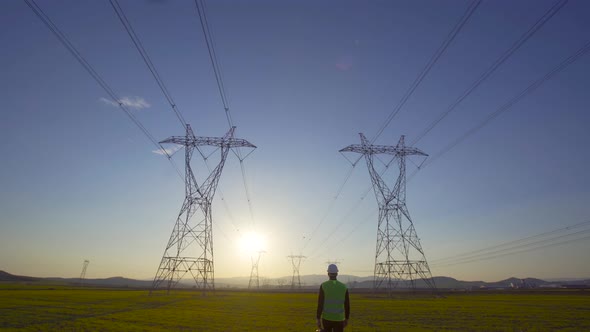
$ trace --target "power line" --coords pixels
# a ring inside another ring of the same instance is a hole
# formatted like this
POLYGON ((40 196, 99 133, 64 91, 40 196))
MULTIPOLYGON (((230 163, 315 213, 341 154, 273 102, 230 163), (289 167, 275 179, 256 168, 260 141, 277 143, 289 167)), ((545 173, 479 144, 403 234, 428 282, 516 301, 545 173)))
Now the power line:
MULTIPOLYGON (((356 204, 351 207, 341 220, 323 240, 312 252, 311 257, 315 257, 314 254, 320 249, 328 245, 328 241, 338 230, 344 223, 347 219, 351 217, 353 213, 360 205, 362 203, 373 187, 372 185, 369 185, 360 197, 356 204)), ((389 169, 390 165, 398 158, 394 156, 390 161, 384 164, 384 168, 379 174, 379 176, 383 176, 389 169)), ((352 231, 351 232, 337 241, 339 243, 345 240, 351 235, 352 231)), ((356 230, 360 224, 364 223, 364 219, 357 224, 354 229, 356 230)), ((376 211, 370 214, 374 215, 376 211)), ((411 160, 410 158, 406 160, 411 160)))
POLYGON ((331 238, 340 228, 344 223, 347 220, 352 216, 352 212, 357 209, 364 200, 364 197, 361 197, 357 202, 357 203, 351 206, 349 210, 340 221, 332 230, 332 231, 328 233, 314 250, 313 249, 309 255, 311 257, 312 257, 322 248, 328 245, 328 242, 331 238))
MULTIPOLYGON (((447 36, 415 79, 406 92, 396 105, 371 142, 374 143, 389 125, 393 119, 400 111, 405 104, 425 78, 435 64, 444 53, 455 38, 481 3, 481 0, 473 0, 468 6, 465 12, 453 27, 447 36)), ((338 188, 333 201, 311 234, 315 234, 327 217, 342 192, 344 187, 350 178, 355 167, 362 157, 361 155, 353 162, 345 157, 352 165, 346 173, 344 180, 338 188)), ((305 249, 313 237, 309 237, 302 249, 305 249)), ((362 196, 361 200, 365 199, 362 196)))
MULTIPOLYGON (((214 42, 211 32, 206 13, 205 2, 201 0, 195 0, 195 4, 201 27, 205 40, 209 56, 214 73, 218 89, 225 113, 226 119, 230 128, 234 127, 233 121, 229 105, 229 102, 226 91, 221 70, 221 66, 215 51, 214 42)), ((252 224, 254 223, 254 216, 251 197, 247 183, 247 178, 245 166, 243 162, 244 160, 249 154, 243 157, 240 149, 236 148, 239 161, 248 205, 252 224)))
POLYGON ((480 258, 469 260, 441 265, 433 264, 434 267, 459 265, 473 262, 486 260, 512 255, 523 253, 549 247, 566 244, 570 244, 578 241, 590 239, 590 236, 583 237, 570 240, 566 240, 555 243, 550 243, 531 248, 527 248, 522 250, 514 251, 509 252, 487 257, 480 258))
POLYGON ((410 145, 414 145, 424 137, 478 87, 509 58, 528 40, 566 4, 568 0, 559 0, 546 12, 515 42, 489 67, 444 111, 426 128, 418 135, 410 145))
POLYGON ((24 0, 25 2, 50 30, 86 70, 105 91, 111 98, 125 113, 157 148, 161 149, 157 141, 121 101, 121 100, 114 91, 102 78, 86 60, 61 31, 57 27, 34 1, 35 0, 24 0))
POLYGON ((225 110, 228 123, 231 126, 233 126, 233 122, 230 114, 229 113, 229 103, 223 80, 219 63, 214 47, 213 43, 213 39, 210 32, 210 25, 209 27, 203 0, 195 0, 196 9, 199 16, 199 19, 203 34, 204 34, 206 44, 208 51, 209 57, 213 68, 216 81, 221 98, 223 106, 225 110))
POLYGON ((310 242, 313 238, 313 234, 315 234, 323 223, 327 218, 341 193, 346 183, 351 176, 355 166, 355 164, 351 166, 351 167, 347 172, 344 183, 342 183, 333 199, 330 203, 327 210, 326 211, 320 221, 314 228, 306 242, 302 248, 301 252, 302 251, 306 249, 310 242))
POLYGON ((371 142, 373 144, 380 136, 389 125, 393 119, 395 117, 427 75, 458 34, 477 8, 481 3, 481 0, 475 0, 471 2, 463 15, 455 25, 443 42, 432 56, 429 61, 415 79, 412 84, 390 114, 377 133, 371 142))
MULTIPOLYGON (((452 259, 449 261, 433 264, 433 266, 450 266, 485 260, 536 250, 547 247, 569 243, 590 238, 590 236, 586 236, 579 238, 564 240, 557 242, 553 242, 560 239, 569 238, 573 236, 590 233, 590 229, 586 229, 571 233, 554 236, 549 238, 536 240, 532 242, 526 243, 528 240, 543 235, 541 234, 519 240, 512 241, 508 247, 496 250, 485 252, 489 249, 478 250, 479 254, 467 255, 462 258, 452 259), (521 241, 526 242, 524 243, 518 243, 521 241)), ((494 248, 503 246, 504 245, 500 245, 489 248, 494 248)), ((553 233, 555 232, 548 232, 545 234, 553 233)), ((587 222, 581 224, 587 224, 587 222)))
POLYGON ((185 129, 187 123, 181 113, 171 95, 169 91, 166 87, 162 79, 138 36, 135 32, 131 24, 127 18, 122 8, 117 0, 109 0, 111 5, 135 46, 152 75, 156 81, 160 89, 164 95, 182 126, 183 130, 185 129))
POLYGON ((448 257, 439 259, 432 260, 433 262, 440 263, 451 260, 461 259, 468 258, 472 256, 482 255, 489 251, 500 249, 504 247, 509 247, 521 244, 521 242, 525 242, 534 239, 545 237, 556 233, 560 233, 565 231, 569 231, 573 229, 590 225, 590 221, 587 221, 546 232, 511 241, 469 252, 448 257))
MULTIPOLYGON (((328 241, 338 230, 344 223, 347 219, 351 217, 353 213, 360 205, 362 203, 373 187, 370 184, 360 197, 356 204, 355 204, 346 212, 341 220, 332 230, 312 252, 310 255, 311 257, 315 257, 315 253, 320 249, 328 245, 328 241)), ((388 163, 384 164, 384 168, 379 174, 379 176, 383 176, 389 169, 389 166, 398 158, 394 156, 388 163)), ((352 231, 350 233, 343 237, 336 242, 341 242, 348 238, 351 235, 352 231)), ((354 229, 356 230, 360 224, 364 223, 364 219, 357 224, 354 229)), ((374 215, 376 211, 370 214, 374 215)), ((308 241, 308 242, 312 239, 309 239, 308 241)), ((304 248, 308 245, 306 244, 304 248)), ((316 229, 320 227, 316 227, 316 229)))
MULTIPOLYGON (((337 241, 332 241, 332 243, 344 243, 354 232, 358 230, 360 226, 366 224, 367 220, 372 220, 378 212, 378 209, 374 210, 365 217, 359 220, 359 222, 351 228, 351 230, 343 236, 337 239, 337 241)), ((310 254, 310 258, 316 258, 321 253, 317 251, 325 247, 332 248, 336 247, 331 245, 326 241, 331 238, 331 234, 325 242, 324 242, 310 254)), ((356 209, 361 202, 365 199, 362 197, 361 198, 354 207, 356 209)), ((350 215, 346 215, 343 219, 348 219, 350 215)))
POLYGON ((109 96, 124 112, 128 117, 140 130, 164 155, 168 156, 168 159, 179 175, 181 175, 179 170, 174 161, 170 159, 169 153, 162 147, 142 123, 133 114, 121 100, 116 93, 104 80, 98 73, 74 46, 67 37, 53 22, 37 4, 34 0, 23 0, 35 14, 58 39, 62 44, 75 58, 109 96))
POLYGON ((433 260, 434 263, 439 264, 446 264, 450 262, 468 260, 482 256, 486 256, 525 246, 529 246, 540 242, 553 240, 567 236, 575 235, 581 232, 589 232, 590 229, 588 229, 567 234, 559 234, 561 233, 570 231, 574 229, 590 225, 590 220, 577 224, 534 235, 529 236, 519 239, 507 242, 461 254, 433 260))
POLYGON ((532 83, 526 88, 500 107, 476 126, 464 133, 464 134, 453 141, 427 161, 421 168, 423 168, 431 164, 449 151, 457 145, 484 127, 494 119, 504 112, 510 109, 515 104, 538 88, 544 83, 563 70, 568 66, 590 51, 590 42, 588 42, 574 53, 559 64, 543 76, 532 83))
MULTIPOLYGON (((353 213, 360 205, 364 200, 373 187, 371 184, 363 193, 360 197, 356 204, 352 205, 350 208, 341 220, 328 234, 312 252, 311 257, 320 249, 328 245, 328 242, 335 233, 337 232, 347 219, 351 217, 353 213)), ((393 157, 386 165, 385 163, 385 168, 381 171, 379 175, 383 176, 388 169, 392 162, 396 160, 397 157, 393 157)))

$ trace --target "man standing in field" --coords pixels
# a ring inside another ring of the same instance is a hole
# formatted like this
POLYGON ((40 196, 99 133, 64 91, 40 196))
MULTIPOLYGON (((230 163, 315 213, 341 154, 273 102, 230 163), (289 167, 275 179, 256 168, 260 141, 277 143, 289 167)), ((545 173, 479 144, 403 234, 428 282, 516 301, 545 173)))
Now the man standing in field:
POLYGON ((319 328, 326 332, 342 332, 347 325, 350 313, 350 308, 349 293, 346 285, 340 282, 336 279, 338 274, 338 267, 334 264, 330 264, 327 269, 329 280, 322 283, 319 291, 316 318, 316 323, 319 328))

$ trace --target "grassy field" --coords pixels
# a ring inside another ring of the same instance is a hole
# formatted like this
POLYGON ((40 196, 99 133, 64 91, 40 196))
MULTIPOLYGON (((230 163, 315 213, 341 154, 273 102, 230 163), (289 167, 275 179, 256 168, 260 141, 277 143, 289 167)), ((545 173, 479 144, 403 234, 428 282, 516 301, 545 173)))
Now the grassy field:
MULTIPOLYGON (((149 296, 147 291, 139 290, 77 288, 57 286, 0 284, 0 330, 5 331, 314 331, 316 300, 316 295, 311 293, 255 293, 220 291, 207 296, 189 291, 177 291, 170 295, 158 294, 149 296)), ((369 294, 358 294, 351 290, 351 319, 348 331, 590 331, 590 292, 559 291, 547 292, 466 293, 451 293, 437 298, 402 295, 392 298, 376 297, 369 294)))

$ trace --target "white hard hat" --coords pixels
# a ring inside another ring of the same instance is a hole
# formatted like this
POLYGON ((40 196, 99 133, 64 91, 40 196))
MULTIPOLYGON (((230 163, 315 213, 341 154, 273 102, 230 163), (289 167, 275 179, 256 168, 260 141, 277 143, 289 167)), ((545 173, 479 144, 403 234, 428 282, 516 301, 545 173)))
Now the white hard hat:
POLYGON ((330 264, 327 269, 327 272, 330 273, 338 273, 339 271, 338 272, 338 267, 334 264, 330 264))

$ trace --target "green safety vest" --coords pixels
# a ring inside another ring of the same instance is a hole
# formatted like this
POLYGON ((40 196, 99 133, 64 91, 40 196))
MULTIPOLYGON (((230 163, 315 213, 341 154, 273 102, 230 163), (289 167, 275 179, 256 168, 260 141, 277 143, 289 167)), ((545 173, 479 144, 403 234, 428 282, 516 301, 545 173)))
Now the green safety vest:
POLYGON ((321 284, 324 294, 324 303, 322 315, 322 318, 327 320, 334 321, 345 321, 345 296, 347 289, 346 285, 336 280, 329 280, 321 284))

